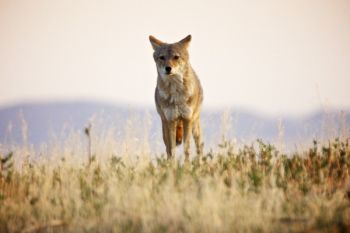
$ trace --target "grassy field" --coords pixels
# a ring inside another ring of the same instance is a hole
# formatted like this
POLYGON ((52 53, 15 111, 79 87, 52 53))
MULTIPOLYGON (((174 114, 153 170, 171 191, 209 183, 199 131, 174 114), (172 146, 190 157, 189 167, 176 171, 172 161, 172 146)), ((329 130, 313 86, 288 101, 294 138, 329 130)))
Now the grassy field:
MULTIPOLYGON (((315 141, 309 150, 287 155, 277 151, 274 146, 259 140, 252 145, 237 147, 228 141, 224 141, 214 150, 200 158, 194 158, 190 163, 182 163, 177 160, 168 161, 162 157, 152 161, 148 155, 140 156, 132 161, 114 155, 102 160, 93 157, 91 163, 74 161, 69 155, 53 159, 41 159, 31 160, 29 155, 20 163, 16 163, 11 153, 1 156, 0 185, 0 232, 191 232, 350 232, 350 180, 349 176, 350 164, 350 139, 341 139, 321 145, 315 141)), ((26 152, 14 150, 14 155, 26 152)))

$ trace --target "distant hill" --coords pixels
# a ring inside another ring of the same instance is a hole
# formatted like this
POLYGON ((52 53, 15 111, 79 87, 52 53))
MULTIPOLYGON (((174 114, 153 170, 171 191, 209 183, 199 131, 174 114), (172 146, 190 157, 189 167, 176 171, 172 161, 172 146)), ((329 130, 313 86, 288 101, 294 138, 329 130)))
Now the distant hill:
MULTIPOLYGON (((41 103, 21 104, 9 107, 0 108, 0 142, 4 144, 9 143, 21 144, 25 141, 36 146, 46 143, 54 138, 58 139, 66 137, 69 133, 74 131, 82 133, 85 126, 92 120, 95 130, 101 132, 112 128, 116 129, 115 135, 116 139, 126 137, 129 130, 138 136, 138 132, 148 131, 148 139, 152 142, 161 142, 161 127, 159 118, 154 108, 138 108, 125 105, 116 105, 104 103, 84 102, 53 102, 51 103, 41 103)), ((252 112, 234 109, 230 112, 223 110, 213 110, 203 109, 202 121, 204 136, 207 145, 211 146, 218 143, 223 134, 230 138, 236 138, 238 142, 249 143, 259 138, 272 142, 283 140, 288 148, 292 148, 295 144, 302 143, 311 144, 313 138, 325 138, 331 136, 336 136, 340 133, 349 133, 347 128, 350 124, 350 112, 333 111, 327 114, 320 111, 305 117, 295 118, 289 117, 281 118, 265 117, 252 112)))

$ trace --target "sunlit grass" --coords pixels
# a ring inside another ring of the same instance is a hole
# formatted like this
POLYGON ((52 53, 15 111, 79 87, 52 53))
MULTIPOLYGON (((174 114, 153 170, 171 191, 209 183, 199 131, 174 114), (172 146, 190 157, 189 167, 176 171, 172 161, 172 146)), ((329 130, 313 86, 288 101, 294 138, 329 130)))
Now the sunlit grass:
POLYGON ((147 154, 132 161, 112 154, 107 159, 97 160, 98 154, 92 156, 91 161, 79 162, 71 159, 70 155, 62 154, 58 160, 30 160, 29 156, 18 166, 11 154, 1 156, 0 185, 0 232, 194 232, 350 232, 350 192, 349 188, 350 150, 349 139, 340 140, 336 139, 325 145, 320 145, 315 141, 308 151, 296 153, 292 155, 281 154, 274 146, 259 140, 253 145, 237 148, 229 141, 223 141, 216 150, 212 150, 201 158, 195 158, 189 163, 183 163, 176 160, 168 161, 162 157, 152 161, 147 154))

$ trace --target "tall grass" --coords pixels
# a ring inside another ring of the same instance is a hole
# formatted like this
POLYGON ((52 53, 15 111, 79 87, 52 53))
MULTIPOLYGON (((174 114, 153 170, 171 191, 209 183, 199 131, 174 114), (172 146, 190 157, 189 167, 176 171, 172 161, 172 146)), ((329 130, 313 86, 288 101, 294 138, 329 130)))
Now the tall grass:
MULTIPOLYGON (((34 153, 20 148, 9 154, 1 155, 0 180, 0 232, 192 232, 350 232, 350 180, 349 176, 350 162, 350 139, 336 139, 322 145, 315 140, 308 150, 287 155, 280 152, 272 145, 259 140, 255 144, 238 147, 225 137, 217 149, 211 150, 201 158, 196 157, 190 163, 182 163, 177 160, 169 161, 160 156, 154 157, 144 151, 132 160, 128 159, 124 154, 116 154, 112 151, 102 159, 97 151, 88 162, 86 149, 79 149, 86 152, 84 160, 74 160, 76 142, 62 151, 50 148, 38 159, 32 160, 26 155, 20 164, 13 159, 13 154, 22 157, 21 153, 34 153)), ((129 158, 134 154, 129 149, 129 158)))

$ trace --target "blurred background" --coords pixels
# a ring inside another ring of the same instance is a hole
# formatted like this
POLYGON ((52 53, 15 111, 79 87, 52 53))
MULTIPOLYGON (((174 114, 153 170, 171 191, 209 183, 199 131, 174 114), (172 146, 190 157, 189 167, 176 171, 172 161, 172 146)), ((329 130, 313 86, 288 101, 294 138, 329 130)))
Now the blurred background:
POLYGON ((246 144, 260 137, 269 141, 279 141, 282 149, 291 150, 302 143, 311 143, 313 138, 322 139, 349 135, 350 111, 350 2, 346 0, 318 1, 314 0, 298 0, 236 1, 228 0, 128 1, 32 0, 26 1, 0 0, 0 141, 3 145, 11 143, 27 143, 36 147, 55 138, 65 138, 71 130, 81 131, 88 124, 95 121, 96 129, 115 129, 110 136, 120 141, 128 135, 136 140, 150 140, 150 151, 163 151, 160 133, 160 122, 154 107, 154 89, 156 85, 156 70, 148 37, 152 35, 166 42, 176 42, 190 33, 193 37, 190 48, 191 63, 201 80, 205 96, 202 121, 207 145, 215 145, 224 136, 246 144))

